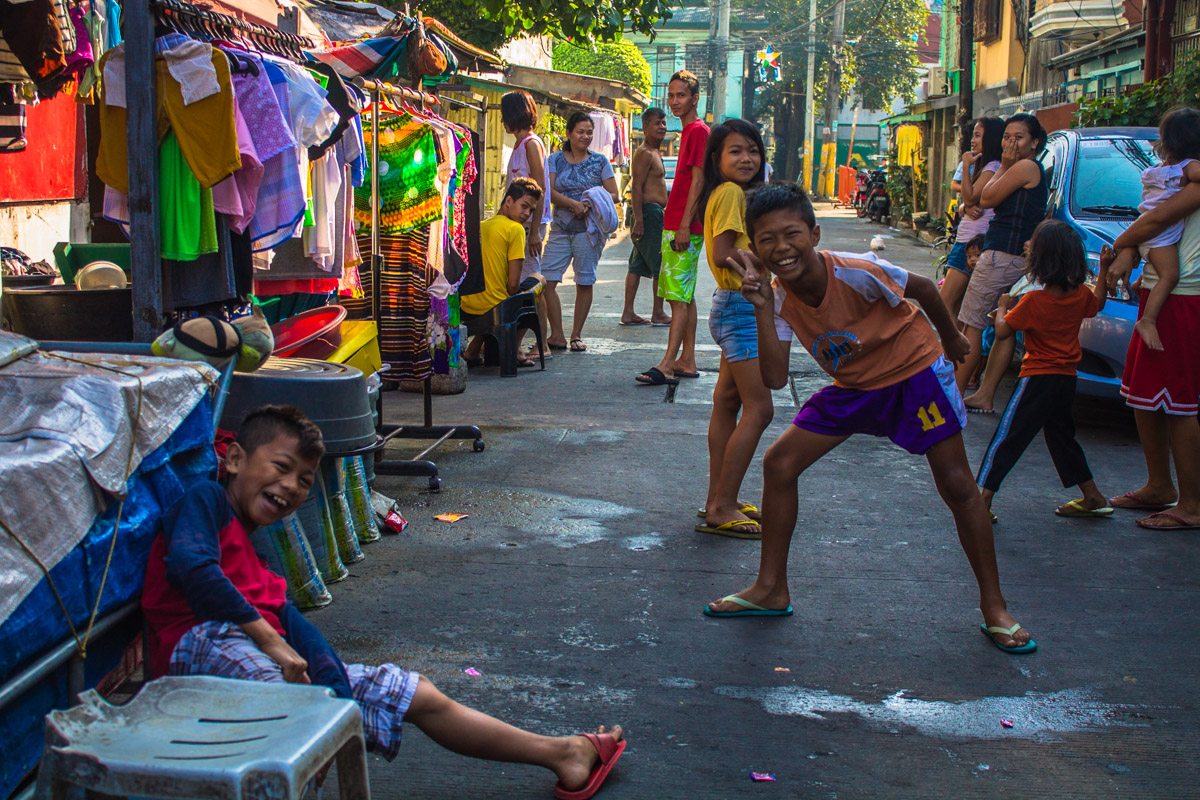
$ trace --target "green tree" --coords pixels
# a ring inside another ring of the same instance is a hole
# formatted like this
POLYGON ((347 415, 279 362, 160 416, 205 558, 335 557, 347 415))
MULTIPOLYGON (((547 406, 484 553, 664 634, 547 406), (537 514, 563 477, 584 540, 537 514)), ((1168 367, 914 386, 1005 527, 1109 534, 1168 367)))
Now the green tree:
MULTIPOLYGON (((923 32, 928 12, 922 0, 847 0, 842 61, 841 99, 853 93, 864 110, 886 110, 896 97, 910 102, 915 96, 918 65, 914 39, 923 32)), ((762 11, 769 26, 762 39, 781 52, 781 81, 763 85, 756 113, 773 118, 778 144, 774 167, 789 178, 799 176, 799 152, 803 134, 806 69, 809 28, 809 0, 739 0, 762 11)), ((819 0, 815 25, 815 95, 817 104, 823 106, 827 74, 833 55, 831 45, 834 0, 819 0)))
POLYGON ((650 65, 637 47, 632 42, 623 39, 614 42, 597 44, 590 48, 581 47, 570 42, 560 42, 553 48, 552 65, 555 70, 622 81, 629 84, 644 94, 650 94, 653 79, 650 65))
MULTIPOLYGON (((618 38, 624 29, 653 36, 656 23, 670 19, 672 0, 508 0, 427 0, 409 4, 424 14, 438 18, 465 40, 484 49, 493 50, 522 35, 546 35, 580 42, 611 41, 618 38)), ((384 4, 393 9, 403 8, 404 3, 397 0, 385 0, 384 4)))
POLYGON ((1166 112, 1179 105, 1200 106, 1200 53, 1193 52, 1183 57, 1176 63, 1173 71, 1164 77, 1146 84, 1125 95, 1090 99, 1082 101, 1076 115, 1076 126, 1081 127, 1112 126, 1158 126, 1160 120, 1166 112))

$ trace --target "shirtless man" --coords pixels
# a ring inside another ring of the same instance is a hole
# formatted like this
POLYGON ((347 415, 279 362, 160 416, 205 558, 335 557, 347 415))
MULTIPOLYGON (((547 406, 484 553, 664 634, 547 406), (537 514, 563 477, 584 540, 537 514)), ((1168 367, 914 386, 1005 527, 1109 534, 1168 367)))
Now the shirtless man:
POLYGON ((633 226, 631 232, 632 248, 625 285, 624 306, 620 325, 670 325, 670 317, 664 311, 664 299, 658 295, 658 281, 662 260, 663 211, 668 199, 664 166, 660 151, 661 143, 667 132, 666 116, 662 108, 650 107, 642 114, 643 143, 634 153, 631 167, 633 226), (651 321, 641 317, 634 312, 634 303, 641 278, 651 278, 653 282, 653 309, 651 321))

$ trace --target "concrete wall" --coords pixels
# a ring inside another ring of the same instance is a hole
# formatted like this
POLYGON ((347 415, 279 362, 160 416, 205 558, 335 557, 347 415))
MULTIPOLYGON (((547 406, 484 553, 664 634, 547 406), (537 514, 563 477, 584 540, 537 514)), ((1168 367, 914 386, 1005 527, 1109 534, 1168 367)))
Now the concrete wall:
POLYGON ((498 50, 498 56, 507 63, 547 69, 552 69, 552 63, 553 41, 552 37, 524 37, 506 44, 498 50))
POLYGON ((88 204, 71 201, 0 205, 0 244, 21 250, 34 261, 45 260, 53 265, 53 249, 58 242, 74 242, 79 243, 88 241, 88 204))
POLYGON ((1020 80, 1023 72, 1024 58, 1024 50, 1015 37, 1014 17, 1011 3, 1005 2, 1002 9, 1001 39, 988 45, 977 45, 976 63, 976 88, 992 87, 1003 85, 1010 79, 1020 80))

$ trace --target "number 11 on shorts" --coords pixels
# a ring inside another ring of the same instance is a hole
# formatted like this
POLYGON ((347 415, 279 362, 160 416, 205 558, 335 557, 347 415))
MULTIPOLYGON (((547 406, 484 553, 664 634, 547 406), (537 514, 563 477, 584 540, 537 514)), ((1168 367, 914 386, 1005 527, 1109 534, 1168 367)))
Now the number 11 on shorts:
POLYGON ((917 414, 922 424, 922 431, 927 432, 945 424, 945 420, 937 407, 936 403, 931 403, 926 407, 919 408, 917 414))

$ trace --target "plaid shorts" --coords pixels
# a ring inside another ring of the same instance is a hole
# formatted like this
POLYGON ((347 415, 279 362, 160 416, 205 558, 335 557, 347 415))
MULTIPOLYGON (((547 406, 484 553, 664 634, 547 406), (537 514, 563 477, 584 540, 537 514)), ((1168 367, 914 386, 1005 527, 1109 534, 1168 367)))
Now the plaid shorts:
MULTIPOLYGON (((184 635, 171 655, 169 669, 171 676, 204 675, 252 681, 284 682, 279 665, 262 651, 237 624, 211 621, 196 625, 184 635)), ((388 663, 375 667, 358 664, 346 664, 353 697, 360 707, 368 749, 392 761, 399 753, 403 718, 411 703, 418 684, 419 674, 388 663)))

